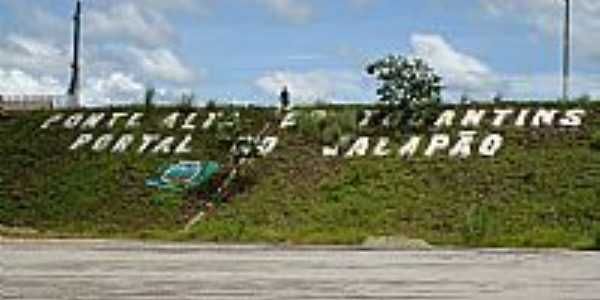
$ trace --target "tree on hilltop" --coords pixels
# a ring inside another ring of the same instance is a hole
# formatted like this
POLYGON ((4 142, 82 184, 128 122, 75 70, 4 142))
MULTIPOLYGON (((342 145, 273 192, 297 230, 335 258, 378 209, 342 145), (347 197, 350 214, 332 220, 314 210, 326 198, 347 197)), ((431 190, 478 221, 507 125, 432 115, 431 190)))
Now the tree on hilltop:
POLYGON ((416 125, 420 123, 427 123, 431 117, 431 110, 438 107, 441 101, 442 81, 441 76, 437 75, 431 67, 421 59, 417 58, 409 58, 399 55, 390 55, 387 57, 376 61, 368 65, 366 69, 367 73, 375 77, 381 84, 377 91, 381 102, 385 104, 389 112, 400 112, 400 125, 404 127, 416 125))

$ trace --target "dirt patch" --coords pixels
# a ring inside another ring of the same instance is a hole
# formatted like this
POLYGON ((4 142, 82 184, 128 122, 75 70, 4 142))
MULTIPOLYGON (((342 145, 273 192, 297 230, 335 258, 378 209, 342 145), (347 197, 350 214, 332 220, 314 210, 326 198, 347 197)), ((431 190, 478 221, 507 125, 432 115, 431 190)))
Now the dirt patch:
POLYGON ((366 239, 362 246, 367 248, 381 250, 429 250, 433 249, 433 246, 423 240, 417 239, 412 239, 401 236, 384 236, 382 237, 370 237, 366 239))

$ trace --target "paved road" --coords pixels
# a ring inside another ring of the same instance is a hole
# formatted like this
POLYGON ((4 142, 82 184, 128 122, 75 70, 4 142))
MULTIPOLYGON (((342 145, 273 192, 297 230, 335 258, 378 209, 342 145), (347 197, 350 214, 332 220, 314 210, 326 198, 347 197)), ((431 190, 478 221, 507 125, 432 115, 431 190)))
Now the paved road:
POLYGON ((3 299, 174 299, 392 299, 600 299, 600 253, 549 252, 477 251, 443 251, 415 252, 320 250, 297 249, 287 250, 256 247, 228 247, 118 242, 14 242, 0 241, 2 265, 1 292, 3 299))

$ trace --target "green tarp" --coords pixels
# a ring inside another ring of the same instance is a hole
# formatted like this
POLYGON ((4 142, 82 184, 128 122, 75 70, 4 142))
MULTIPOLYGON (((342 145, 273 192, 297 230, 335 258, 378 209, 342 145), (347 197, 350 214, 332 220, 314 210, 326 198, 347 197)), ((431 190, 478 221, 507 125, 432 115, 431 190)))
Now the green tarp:
POLYGON ((146 181, 146 186, 158 188, 162 190, 186 190, 204 185, 210 183, 214 176, 218 174, 221 169, 220 165, 218 163, 211 161, 200 162, 196 161, 194 162, 181 162, 177 164, 174 164, 162 169, 160 176, 151 178, 146 181))

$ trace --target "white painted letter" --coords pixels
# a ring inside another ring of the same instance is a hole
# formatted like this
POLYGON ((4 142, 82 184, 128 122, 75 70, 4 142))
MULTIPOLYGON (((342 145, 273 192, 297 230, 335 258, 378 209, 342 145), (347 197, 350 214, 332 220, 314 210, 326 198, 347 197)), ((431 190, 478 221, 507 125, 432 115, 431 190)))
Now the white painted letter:
POLYGON ((365 110, 364 112, 364 116, 360 122, 359 125, 359 127, 365 127, 369 125, 372 117, 374 113, 373 111, 369 110, 365 110))
POLYGON ((399 151, 399 155, 403 158, 409 158, 415 155, 420 145, 421 140, 421 136, 412 136, 409 141, 404 145, 403 145, 399 151))
POLYGON ((194 124, 195 120, 196 119, 198 114, 196 113, 191 113, 186 119, 183 126, 182 127, 183 130, 194 130, 196 129, 196 125, 194 124))
POLYGON ((357 140, 344 156, 347 158, 349 158, 357 156, 365 156, 367 153, 369 146, 369 137, 359 137, 357 140))
POLYGON ((133 142, 135 137, 131 134, 126 134, 122 136, 121 136, 112 149, 113 154, 114 153, 122 153, 126 151, 133 142))
POLYGON ((202 129, 204 130, 208 130, 213 125, 215 120, 216 120, 217 116, 217 114, 213 112, 210 112, 207 119, 203 124, 202 129))
POLYGON ((554 120, 556 116, 559 112, 558 110, 552 110, 540 109, 533 118, 532 122, 532 126, 535 127, 541 127, 542 125, 551 126, 554 124, 554 120))
POLYGON ((432 136, 431 141, 429 146, 426 150, 425 152, 425 156, 430 157, 434 156, 438 151, 446 150, 449 147, 450 141, 449 135, 445 134, 436 134, 432 136))
POLYGON ((582 109, 572 109, 574 110, 569 110, 565 112, 565 117, 560 120, 559 122, 561 126, 566 127, 578 127, 582 125, 583 124, 582 120, 585 115, 586 115, 586 111, 582 109))
POLYGON ((83 146, 89 143, 93 140, 93 135, 91 134, 81 134, 75 142, 70 146, 69 150, 73 151, 78 149, 83 146))
POLYGON ((142 137, 143 142, 142 143, 138 150, 138 153, 144 153, 146 150, 150 145, 151 144, 159 140, 161 136, 157 134, 144 134, 142 137))
POLYGON ((454 110, 446 110, 440 115, 438 119, 435 123, 435 127, 439 128, 444 127, 451 127, 453 124, 456 113, 454 110))
POLYGON ((105 134, 101 136, 100 136, 93 145, 92 150, 96 152, 100 152, 105 150, 108 148, 114 137, 113 134, 105 134))
POLYGON ((192 141, 192 135, 189 135, 188 133, 184 139, 177 147, 175 151, 175 154, 187 154, 192 152, 192 150, 190 146, 190 144, 192 141))
POLYGON ((454 147, 450 150, 449 155, 451 157, 467 158, 471 156, 471 147, 477 133, 478 132, 472 131, 461 131, 460 134, 460 139, 454 147))
POLYGON ((164 138, 152 151, 152 153, 156 153, 169 154, 171 153, 171 148, 174 142, 175 142, 175 138, 171 136, 164 138))
POLYGON ((257 146, 258 152, 259 155, 264 157, 268 155, 273 152, 277 145, 279 141, 277 137, 270 136, 263 139, 259 145, 257 146))
POLYGON ((389 155, 390 151, 388 147, 390 140, 388 137, 384 137, 380 138, 378 143, 373 152, 374 156, 383 157, 385 157, 389 155))
POLYGON ((96 128, 99 123, 104 119, 105 115, 105 113, 92 113, 92 114, 88 116, 86 120, 82 123, 80 129, 86 130, 87 129, 92 129, 96 128))
POLYGON ((179 117, 180 113, 176 113, 178 112, 171 114, 163 120, 163 124, 166 128, 171 129, 172 129, 175 127, 179 117))
POLYGON ((280 128, 283 129, 287 129, 287 128, 296 126, 296 123, 295 112, 288 112, 285 116, 280 125, 280 128))
POLYGON ((113 113, 111 118, 107 125, 108 128, 114 128, 119 119, 125 118, 130 114, 126 113, 113 113))
POLYGON ((134 113, 129 119, 126 124, 126 128, 135 128, 141 126, 140 119, 145 115, 142 113, 134 113))
POLYGON ((504 139, 501 135, 497 134, 493 134, 488 136, 483 140, 479 150, 481 156, 486 157, 494 157, 496 154, 501 148, 503 144, 504 139))
POLYGON ((486 110, 479 110, 469 109, 464 117, 461 122, 461 126, 466 128, 467 127, 479 127, 483 118, 486 116, 487 112, 486 110))
POLYGON ((494 120, 492 125, 495 127, 500 127, 504 126, 506 120, 510 115, 514 114, 514 110, 510 109, 504 109, 506 110, 499 109, 494 110, 494 112, 496 114, 496 118, 494 120))
POLYGON ((322 155, 325 157, 335 157, 339 156, 339 146, 324 146, 322 149, 322 155))
POLYGON ((84 117, 85 117, 83 113, 76 113, 72 115, 65 120, 63 126, 67 129, 74 129, 83 121, 84 117))
POLYGON ((530 110, 528 109, 522 109, 519 114, 515 123, 515 126, 519 127, 523 127, 526 125, 527 117, 529 116, 530 110))
POLYGON ((45 121, 40 128, 43 129, 47 129, 54 123, 58 122, 63 119, 63 114, 59 113, 52 116, 45 121))

